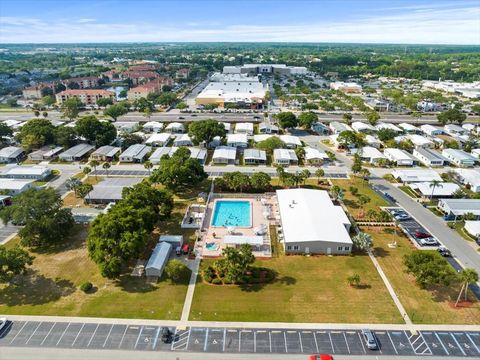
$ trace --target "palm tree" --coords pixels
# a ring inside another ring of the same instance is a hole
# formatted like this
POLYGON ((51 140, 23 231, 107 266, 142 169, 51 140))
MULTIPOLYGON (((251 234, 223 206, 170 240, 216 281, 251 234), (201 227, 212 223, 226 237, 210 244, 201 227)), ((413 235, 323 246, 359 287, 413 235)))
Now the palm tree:
POLYGON ((92 169, 90 167, 86 166, 83 168, 83 172, 86 176, 87 175, 90 173, 91 173, 92 169))
POLYGON ((98 165, 99 167, 99 162, 97 160, 93 160, 91 161, 90 162, 90 166, 92 166, 95 172, 95 178, 97 178, 97 176, 96 169, 98 165))
POLYGON ((151 175, 151 169, 153 168, 153 164, 149 161, 148 160, 144 162, 144 168, 148 170, 149 176, 151 175))
POLYGON ((352 238, 353 243, 357 249, 362 250, 367 252, 370 251, 371 247, 372 247, 373 243, 372 237, 368 234, 363 232, 361 232, 352 238))
POLYGON ((70 177, 70 178, 66 180, 65 186, 68 190, 73 191, 74 191, 74 194, 77 195, 77 190, 79 186, 81 186, 82 183, 81 182, 78 178, 74 177, 70 177))
POLYGON ((318 169, 315 171, 315 175, 318 179, 317 178, 317 183, 320 183, 320 179, 324 177, 325 175, 325 173, 323 169, 318 169))
POLYGON ((429 185, 430 188, 432 188, 432 192, 430 198, 431 200, 433 197, 435 188, 442 188, 443 186, 441 182, 442 181, 436 180, 432 180, 430 184, 429 185))
POLYGON ((311 172, 307 169, 305 169, 301 171, 300 174, 299 174, 304 185, 305 185, 305 184, 307 180, 311 175, 311 172))
POLYGON ((279 179, 279 182, 283 184, 284 184, 285 176, 286 173, 284 167, 277 165, 276 168, 276 173, 279 179))
POLYGON ((368 196, 362 195, 361 194, 358 198, 358 201, 362 209, 362 217, 363 217, 365 213, 364 209, 364 205, 365 205, 371 201, 371 200, 368 196))
POLYGON ((479 280, 479 276, 477 272, 473 269, 469 268, 465 268, 459 273, 459 277, 462 283, 462 287, 461 287, 459 295, 455 304, 455 307, 457 307, 459 301, 463 291, 465 295, 465 301, 467 300, 468 286, 471 284, 475 283, 479 280))
POLYGON ((111 166, 112 165, 108 162, 105 162, 102 166, 103 169, 106 170, 107 178, 108 176, 108 170, 111 166))
POLYGON ((334 201, 342 201, 344 197, 344 193, 342 189, 339 186, 335 185, 333 185, 330 191, 331 195, 332 196, 334 201))

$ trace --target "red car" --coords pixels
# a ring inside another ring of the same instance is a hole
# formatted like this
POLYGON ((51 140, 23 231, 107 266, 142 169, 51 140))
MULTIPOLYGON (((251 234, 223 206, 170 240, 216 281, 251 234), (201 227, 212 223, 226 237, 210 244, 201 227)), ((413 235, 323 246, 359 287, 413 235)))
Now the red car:
POLYGON ((311 356, 310 354, 309 360, 333 360, 333 356, 329 354, 312 354, 311 356))
POLYGON ((419 239, 429 238, 432 237, 431 234, 424 232, 420 231, 416 230, 418 231, 415 231, 415 237, 419 239))
POLYGON ((188 244, 184 244, 182 248, 182 251, 184 255, 187 255, 189 252, 189 246, 188 244))

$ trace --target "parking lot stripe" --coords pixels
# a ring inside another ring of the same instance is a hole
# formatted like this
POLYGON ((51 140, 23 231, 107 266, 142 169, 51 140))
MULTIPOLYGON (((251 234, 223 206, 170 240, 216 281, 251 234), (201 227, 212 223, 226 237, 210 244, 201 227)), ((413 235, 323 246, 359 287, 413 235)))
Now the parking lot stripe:
POLYGON ((437 331, 436 333, 435 331, 435 335, 442 347, 448 356, 449 355, 450 355, 447 349, 443 343, 438 335, 437 331))
POLYGON ((71 346, 73 347, 79 336, 81 332, 86 324, 87 323, 83 323, 73 342, 72 341, 72 345, 71 346))
POLYGON ((390 341, 394 349, 396 354, 398 355, 398 352, 395 346, 391 337, 390 333, 387 331, 387 334, 390 341))
POLYGON ((143 330, 144 328, 144 326, 141 326, 140 330, 135 343, 134 349, 136 349, 137 346, 143 330))
POLYGON ((154 341, 152 346, 152 350, 155 350, 158 338, 158 337, 160 330, 160 328, 162 327, 158 326, 155 336, 154 341))
POLYGON ((285 331, 283 332, 285 344, 285 350, 287 354, 288 352, 288 347, 286 338, 286 334, 285 331))
POLYGON ((462 347, 457 340, 453 333, 450 333, 450 334, 461 351, 464 356, 466 356, 466 354, 463 349, 462 347))
POLYGON ((97 324, 97 325, 87 345, 87 347, 89 347, 95 335, 100 324, 97 324))
POLYGON ((332 352, 332 353, 336 353, 335 352, 331 336, 331 334, 332 333, 328 332, 329 339, 331 344, 332 352))
POLYGON ((350 350, 348 342, 346 336, 345 332, 343 332, 343 334, 347 348, 349 354, 351 353, 350 350))
POLYGON ((56 344, 56 346, 58 346, 61 340, 65 334, 71 323, 69 322, 67 326, 58 340, 56 344))
POLYGON ((254 336, 254 352, 256 352, 256 333, 254 330, 253 334, 254 336))
POLYGON ((41 322, 40 322, 35 329, 28 338, 25 343, 26 346, 30 340, 41 325, 43 323, 41 322))
POLYGON ((478 354, 479 353, 480 355, 480 351, 479 349, 468 333, 465 333, 466 335, 474 346, 478 354))
POLYGON ((272 350, 272 346, 271 342, 272 344, 271 339, 271 333, 269 330, 269 349, 271 354, 272 350))
MULTIPOLYGON (((129 327, 130 326, 126 326, 126 327, 119 343, 118 347, 119 349, 122 343, 126 333, 129 327)), ((113 325, 112 326, 113 328, 113 325)), ((108 339, 108 336, 107 337, 108 339)))
POLYGON ((300 331, 298 332, 300 345, 301 351, 303 354, 303 344, 301 335, 300 331))
POLYGON ((206 331, 206 333, 204 343, 204 351, 206 351, 208 346, 208 341, 209 329, 207 326, 206 331))
POLYGON ((242 351, 241 350, 241 335, 242 331, 243 330, 239 331, 239 339, 238 352, 242 351))
POLYGON ((318 343, 316 337, 316 335, 313 331, 313 336, 315 344, 317 354, 319 352, 318 343))
POLYGON ((44 338, 41 342, 40 345, 41 346, 43 345, 47 337, 48 337, 55 326, 56 324, 56 323, 55 321, 45 337, 44 338))
POLYGON ((363 352, 366 353, 366 350, 364 344, 364 340, 360 334, 360 332, 357 333, 360 340, 361 346, 362 344, 363 352))
POLYGON ((21 328, 16 334, 10 342, 9 344, 13 344, 12 343, 20 333, 26 325, 28 322, 29 321, 25 322, 23 326, 21 328))
POLYGON ((102 344, 102 348, 104 348, 110 335, 112 330, 114 326, 113 323, 106 337, 103 346, 102 344))

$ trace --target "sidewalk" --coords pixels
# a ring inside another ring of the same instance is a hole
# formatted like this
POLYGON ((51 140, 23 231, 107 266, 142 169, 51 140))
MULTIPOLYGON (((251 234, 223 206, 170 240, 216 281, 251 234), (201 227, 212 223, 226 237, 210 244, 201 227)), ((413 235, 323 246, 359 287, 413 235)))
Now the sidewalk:
POLYGON ((192 272, 191 275, 183 308, 180 321, 183 322, 187 322, 189 315, 192 302, 196 283, 198 274, 199 267, 201 259, 198 257, 196 257, 192 264, 190 268, 192 272))

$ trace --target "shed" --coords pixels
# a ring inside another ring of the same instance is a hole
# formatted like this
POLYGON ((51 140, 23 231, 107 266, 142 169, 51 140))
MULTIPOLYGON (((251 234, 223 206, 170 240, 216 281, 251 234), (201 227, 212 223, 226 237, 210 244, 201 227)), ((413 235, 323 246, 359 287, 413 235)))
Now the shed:
POLYGON ((172 245, 172 247, 181 246, 183 245, 183 235, 161 235, 159 238, 159 243, 164 242, 166 242, 172 245))
POLYGON ((147 277, 153 277, 160 278, 167 263, 169 259, 172 248, 171 244, 167 242, 159 242, 155 247, 151 255, 145 268, 145 273, 147 277))

